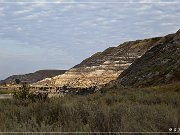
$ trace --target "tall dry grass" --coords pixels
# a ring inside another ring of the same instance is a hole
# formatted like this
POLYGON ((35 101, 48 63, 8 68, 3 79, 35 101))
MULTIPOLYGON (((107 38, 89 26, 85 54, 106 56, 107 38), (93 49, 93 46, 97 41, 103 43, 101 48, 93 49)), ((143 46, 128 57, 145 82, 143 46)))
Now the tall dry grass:
POLYGON ((53 98, 45 102, 41 101, 36 102, 32 102, 27 100, 22 101, 16 100, 0 100, 0 131, 3 132, 13 131, 17 131, 24 132, 22 131, 54 132, 58 131, 63 132, 75 132, 77 131, 86 132, 145 132, 149 131, 150 132, 154 131, 161 132, 168 131, 170 127, 180 127, 180 91, 175 89, 179 89, 179 85, 168 90, 166 89, 165 91, 160 87, 156 90, 152 88, 140 89, 114 89, 112 88, 105 91, 108 91, 104 93, 98 92, 97 93, 85 96, 73 96, 67 95, 63 98, 53 98))

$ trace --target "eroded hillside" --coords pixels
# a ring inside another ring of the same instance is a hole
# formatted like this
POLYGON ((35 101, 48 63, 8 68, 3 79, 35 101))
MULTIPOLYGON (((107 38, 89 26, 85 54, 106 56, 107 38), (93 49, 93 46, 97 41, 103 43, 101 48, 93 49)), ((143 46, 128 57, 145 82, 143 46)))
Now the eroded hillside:
POLYGON ((174 34, 171 34, 164 37, 159 40, 157 45, 148 51, 140 58, 136 61, 126 70, 121 74, 118 78, 117 84, 120 85, 124 86, 141 87, 147 86, 164 84, 176 82, 180 81, 180 30, 174 34))
POLYGON ((37 84, 44 85, 57 86, 59 87, 66 86, 74 88, 79 87, 84 88, 92 86, 97 86, 106 84, 111 81, 116 79, 121 73, 122 72, 130 66, 136 59, 141 57, 145 52, 151 48, 156 45, 156 43, 162 38, 158 37, 157 38, 153 38, 149 39, 141 40, 126 42, 116 47, 111 47, 102 52, 99 52, 86 59, 79 64, 75 66, 65 73, 65 74, 61 75, 51 78, 47 78, 37 83, 37 84))

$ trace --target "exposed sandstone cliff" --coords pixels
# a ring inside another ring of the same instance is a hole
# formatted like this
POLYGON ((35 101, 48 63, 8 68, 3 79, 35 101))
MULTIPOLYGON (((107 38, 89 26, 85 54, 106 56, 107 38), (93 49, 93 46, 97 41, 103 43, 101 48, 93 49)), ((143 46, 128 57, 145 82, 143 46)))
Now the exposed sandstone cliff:
POLYGON ((143 40, 132 41, 123 43, 116 47, 111 47, 102 52, 99 52, 86 59, 79 64, 75 66, 65 73, 65 74, 61 75, 51 78, 47 78, 43 80, 38 82, 37 84, 44 85, 57 86, 59 87, 66 86, 74 88, 79 87, 83 88, 93 86, 98 86, 106 84, 111 81, 114 80, 137 59, 141 57, 145 52, 151 48, 156 45, 156 43, 160 40, 160 36, 156 38, 152 38, 143 40))

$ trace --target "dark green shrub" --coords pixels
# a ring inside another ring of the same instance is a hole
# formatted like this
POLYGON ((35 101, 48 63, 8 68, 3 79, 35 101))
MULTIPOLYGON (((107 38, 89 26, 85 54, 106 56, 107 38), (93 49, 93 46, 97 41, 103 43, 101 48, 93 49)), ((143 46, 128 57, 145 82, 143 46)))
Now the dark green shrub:
POLYGON ((19 91, 15 91, 13 95, 14 98, 18 99, 22 99, 23 100, 28 99, 29 91, 30 89, 28 85, 24 83, 20 89, 19 91))
POLYGON ((30 87, 26 84, 24 83, 20 89, 19 91, 15 91, 13 94, 13 96, 15 99, 22 100, 31 100, 32 102, 39 101, 46 101, 48 98, 48 93, 46 92, 42 93, 42 92, 33 93, 35 92, 30 92, 30 87))
POLYGON ((15 83, 18 84, 22 83, 21 82, 20 79, 15 79, 15 83))

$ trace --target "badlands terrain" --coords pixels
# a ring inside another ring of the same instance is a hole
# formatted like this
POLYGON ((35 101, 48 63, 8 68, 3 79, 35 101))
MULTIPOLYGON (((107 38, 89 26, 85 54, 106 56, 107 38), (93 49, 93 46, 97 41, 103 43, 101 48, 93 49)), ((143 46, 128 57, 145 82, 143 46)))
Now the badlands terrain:
MULTIPOLYGON (((20 76, 10 77, 12 81, 5 80, 3 84, 2 83, 3 88, 9 88, 10 85, 14 86, 18 86, 19 90, 10 91, 14 98, 10 99, 6 98, 6 96, 0 98, 0 132, 24 132, 28 131, 35 132, 51 133, 68 132, 91 133, 100 134, 99 132, 116 134, 128 132, 138 132, 145 133, 150 132, 158 134, 162 133, 167 134, 176 133, 180 133, 180 47, 180 30, 175 33, 162 37, 126 42, 116 47, 109 48, 102 52, 99 52, 86 59, 66 72, 62 71, 56 74, 51 74, 48 76, 43 76, 41 81, 36 75, 34 79, 32 73, 24 76, 28 78, 33 78, 27 81, 31 87, 27 85, 20 86, 27 80, 23 80, 24 75, 20 76), (59 88, 66 90, 70 89, 74 91, 74 94, 68 92, 57 98, 50 98, 46 95, 51 93, 52 88, 58 93, 59 88), (85 91, 91 90, 91 92, 81 96, 75 92, 78 90, 85 91), (38 88, 38 93, 32 93, 30 88, 38 88), (21 83, 15 85, 15 79, 19 79, 21 83), (44 88, 50 88, 51 90, 45 93, 46 97, 44 98, 43 93, 48 91, 44 88), (98 90, 92 91, 95 87, 100 87, 98 90)), ((3 89, 5 90, 0 90, 1 93, 5 93, 10 90, 3 89)))

